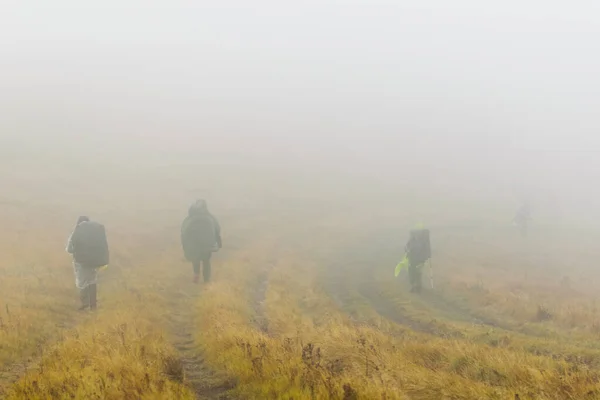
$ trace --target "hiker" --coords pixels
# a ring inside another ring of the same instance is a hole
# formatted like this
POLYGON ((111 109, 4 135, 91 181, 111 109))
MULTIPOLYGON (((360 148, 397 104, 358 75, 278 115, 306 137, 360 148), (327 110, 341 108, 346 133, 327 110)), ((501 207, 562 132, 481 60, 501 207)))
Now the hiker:
POLYGON ((411 288, 411 292, 419 293, 422 288, 422 273, 425 263, 431 256, 429 237, 429 230, 425 229, 415 229, 410 231, 410 236, 405 248, 406 257, 408 261, 408 270, 409 280, 411 288))
POLYGON ((208 210, 207 204, 205 200, 198 200, 189 207, 188 215, 183 222, 181 230, 181 240, 184 253, 186 260, 192 263, 194 275, 193 282, 198 284, 200 271, 200 266, 202 266, 203 279, 205 283, 209 282, 211 277, 211 261, 212 253, 217 251, 222 248, 221 229, 218 221, 208 210))
POLYGON ((520 229, 522 236, 527 236, 528 230, 528 224, 531 218, 531 209, 528 203, 524 203, 519 209, 513 219, 513 223, 520 229))
POLYGON ((82 311, 88 309, 95 310, 97 306, 97 273, 99 269, 108 265, 109 261, 109 253, 104 226, 96 222, 92 222, 87 216, 80 216, 77 221, 76 227, 69 237, 67 245, 66 251, 73 256, 73 264, 76 286, 79 290, 81 305, 79 309, 82 311))

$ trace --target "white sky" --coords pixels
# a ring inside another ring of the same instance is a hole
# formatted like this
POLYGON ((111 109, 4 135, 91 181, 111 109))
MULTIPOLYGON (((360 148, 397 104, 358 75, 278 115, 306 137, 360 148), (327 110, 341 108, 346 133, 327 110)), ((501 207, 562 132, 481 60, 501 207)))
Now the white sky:
POLYGON ((4 1, 0 13, 0 135, 5 138, 26 137, 132 138, 163 140, 172 134, 172 145, 193 143, 233 153, 277 153, 302 159, 344 160, 350 168, 369 168, 390 173, 405 173, 415 167, 473 175, 528 186, 539 186, 558 192, 570 185, 587 198, 597 195, 592 183, 600 176, 599 108, 600 104, 600 3, 596 1, 404 1, 113 1, 91 2, 58 0, 54 1, 4 1))

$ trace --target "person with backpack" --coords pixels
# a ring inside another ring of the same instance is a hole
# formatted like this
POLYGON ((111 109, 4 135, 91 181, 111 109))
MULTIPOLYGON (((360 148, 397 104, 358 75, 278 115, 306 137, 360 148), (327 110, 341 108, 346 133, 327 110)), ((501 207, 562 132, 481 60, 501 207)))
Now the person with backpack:
POLYGON ((426 262, 430 259, 431 253, 429 235, 429 230, 423 229, 420 225, 417 228, 410 231, 409 239, 405 247, 405 252, 408 263, 408 270, 409 280, 412 292, 420 293, 422 288, 422 271, 426 262))
POLYGON ((200 266, 202 266, 203 279, 205 283, 209 282, 211 277, 211 263, 212 253, 217 251, 222 248, 221 229, 219 222, 208 210, 207 204, 205 200, 198 200, 188 209, 188 215, 183 222, 181 230, 181 240, 184 253, 186 260, 192 263, 194 275, 193 282, 198 284, 200 272, 200 266))
POLYGON ((76 227, 68 240, 66 251, 73 256, 73 264, 76 286, 79 290, 81 305, 79 309, 82 311, 86 309, 95 310, 97 306, 97 273, 99 269, 108 265, 109 261, 109 250, 104 226, 97 222, 91 221, 87 216, 80 216, 77 221, 76 227))

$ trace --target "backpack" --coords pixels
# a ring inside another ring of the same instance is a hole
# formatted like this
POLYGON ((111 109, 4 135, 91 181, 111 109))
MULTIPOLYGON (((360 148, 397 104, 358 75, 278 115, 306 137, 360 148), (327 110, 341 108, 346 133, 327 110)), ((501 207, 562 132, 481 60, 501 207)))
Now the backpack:
POLYGON ((418 266, 424 264, 427 260, 431 258, 430 236, 428 229, 419 229, 417 230, 412 230, 410 233, 410 238, 409 245, 407 250, 408 254, 408 258, 412 266, 418 266))
POLYGON ((186 256, 191 256, 192 258, 196 258, 197 253, 201 251, 211 251, 215 245, 216 241, 216 233, 214 221, 210 214, 206 213, 204 214, 199 214, 188 217, 182 227, 182 244, 186 256))
POLYGON ((74 231, 71 239, 73 247, 73 254, 75 262, 87 268, 98 268, 109 264, 109 250, 104 226, 98 222, 89 221, 78 224, 74 231))

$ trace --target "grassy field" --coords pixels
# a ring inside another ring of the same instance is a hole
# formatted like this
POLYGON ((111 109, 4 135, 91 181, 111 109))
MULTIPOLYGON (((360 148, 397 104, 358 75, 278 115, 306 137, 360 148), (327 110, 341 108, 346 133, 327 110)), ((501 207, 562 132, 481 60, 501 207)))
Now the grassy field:
POLYGON ((0 174, 5 186, 0 202, 0 394, 9 399, 81 398, 86 399, 488 399, 600 399, 600 312, 598 308, 597 233, 539 224, 527 239, 519 237, 509 224, 511 206, 432 201, 416 197, 383 198, 361 181, 326 183, 309 174, 293 176, 268 168, 228 165, 162 165, 156 162, 95 165, 73 158, 49 159, 43 168, 19 159, 5 162, 0 174), (99 310, 94 314, 77 312, 77 295, 70 261, 63 247, 77 215, 85 213, 104 222, 108 230, 113 263, 100 277, 99 310), (208 286, 191 284, 191 267, 182 261, 178 229, 190 202, 197 197, 205 197, 223 225, 225 249, 215 257, 213 280, 208 286), (393 278, 393 268, 401 256, 406 232, 420 218, 432 228, 434 287, 414 296, 407 289, 406 277, 393 278))

